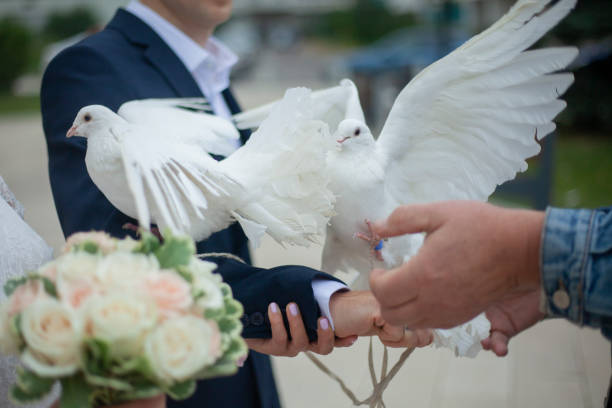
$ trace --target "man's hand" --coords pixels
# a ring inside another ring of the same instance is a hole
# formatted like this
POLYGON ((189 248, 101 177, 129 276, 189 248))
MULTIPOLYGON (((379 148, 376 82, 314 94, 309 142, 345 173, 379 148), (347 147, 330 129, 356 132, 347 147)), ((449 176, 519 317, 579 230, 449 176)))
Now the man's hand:
POLYGON ((494 305, 520 293, 539 291, 539 254, 540 238, 544 217, 544 213, 532 211, 503 209, 479 202, 456 201, 423 205, 404 206, 395 210, 387 220, 374 224, 374 232, 384 238, 406 234, 423 232, 427 234, 423 246, 411 260, 398 268, 388 271, 376 270, 371 273, 370 281, 372 291, 380 303, 382 318, 394 324, 404 324, 412 328, 450 328, 466 321, 494 305))
POLYGON ((510 338, 533 325, 543 318, 544 314, 539 310, 540 290, 533 290, 524 293, 520 293, 491 306, 487 309, 486 314, 491 323, 490 336, 481 342, 484 350, 490 350, 500 357, 505 356, 508 352, 508 345, 510 338))
POLYGON ((343 337, 355 335, 360 336, 368 336, 377 335, 383 344, 392 347, 422 347, 430 344, 433 339, 430 330, 421 330, 414 332, 406 331, 404 325, 396 326, 390 325, 381 317, 379 305, 371 291, 347 291, 343 292, 337 292, 330 298, 330 310, 335 326, 336 336, 343 337))
POLYGON ((271 303, 268 308, 268 314, 271 326, 272 333, 272 337, 268 339, 245 339, 248 346, 252 349, 261 353, 278 356, 282 356, 295 357, 299 352, 306 351, 310 351, 324 355, 328 354, 332 351, 334 347, 347 347, 352 345, 358 337, 355 335, 348 335, 341 338, 336 338, 327 319, 324 317, 319 318, 317 334, 318 337, 316 342, 309 342, 301 315, 297 304, 293 303, 288 304, 286 308, 286 313, 289 324, 289 331, 291 335, 291 339, 289 339, 278 305, 275 303, 271 303))

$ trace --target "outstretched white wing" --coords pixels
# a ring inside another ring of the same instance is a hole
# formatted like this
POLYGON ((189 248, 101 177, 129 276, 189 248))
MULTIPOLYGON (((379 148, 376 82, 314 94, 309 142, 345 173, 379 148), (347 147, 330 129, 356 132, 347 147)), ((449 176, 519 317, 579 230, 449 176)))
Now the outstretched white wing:
POLYGON ((168 227, 174 232, 191 234, 196 240, 215 232, 218 224, 223 228, 229 221, 229 212, 232 208, 231 201, 239 199, 237 192, 240 188, 236 182, 221 172, 216 161, 209 156, 207 152, 196 145, 171 138, 153 131, 149 133, 131 131, 125 134, 121 143, 121 155, 129 188, 133 196, 138 220, 141 226, 150 226, 151 218, 162 227, 168 227), (208 226, 203 228, 202 222, 208 226), (193 234, 194 229, 199 232, 193 234))
MULTIPOLYGON (((357 89, 354 83, 348 79, 343 79, 338 86, 312 92, 311 97, 313 101, 313 118, 324 121, 329 127, 331 133, 335 132, 338 125, 343 119, 355 119, 365 122, 364 114, 361 106, 357 89)), ((280 101, 276 101, 257 108, 240 113, 233 117, 238 129, 257 128, 272 111, 274 107, 278 105, 280 101)))
POLYGON ((118 110, 118 114, 132 124, 154 127, 165 132, 169 136, 176 135, 182 140, 188 140, 201 147, 210 153, 227 156, 233 152, 238 145, 239 133, 231 121, 209 113, 210 107, 204 98, 170 98, 168 99, 153 99, 135 100, 124 103, 118 110))
POLYGON ((497 185, 515 177, 517 172, 527 170, 526 159, 538 153, 541 148, 536 141, 555 130, 554 118, 567 105, 559 98, 574 81, 571 73, 553 73, 565 68, 577 55, 576 48, 553 48, 525 51, 568 14, 577 0, 520 0, 509 12, 490 28, 420 73, 402 90, 393 107, 377 143, 377 147, 387 160, 386 185, 390 193, 400 202, 424 202, 451 199, 471 199, 486 200, 497 185))

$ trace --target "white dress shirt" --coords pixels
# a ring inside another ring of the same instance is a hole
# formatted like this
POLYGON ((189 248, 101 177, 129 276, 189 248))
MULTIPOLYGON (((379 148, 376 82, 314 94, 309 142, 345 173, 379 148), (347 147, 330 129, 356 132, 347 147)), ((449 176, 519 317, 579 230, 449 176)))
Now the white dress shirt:
MULTIPOLYGON (((200 45, 150 8, 136 0, 132 0, 125 9, 140 19, 155 31, 184 64, 209 102, 214 113, 225 118, 231 118, 231 113, 222 95, 222 91, 229 87, 231 69, 238 60, 238 56, 214 37, 210 37, 204 47, 200 45)), ((335 292, 348 288, 344 284, 334 281, 322 279, 315 279, 312 284, 314 295, 322 313, 329 321, 332 328, 334 327, 330 312, 329 303, 331 297, 335 292)), ((235 144, 236 149, 240 146, 235 144)))

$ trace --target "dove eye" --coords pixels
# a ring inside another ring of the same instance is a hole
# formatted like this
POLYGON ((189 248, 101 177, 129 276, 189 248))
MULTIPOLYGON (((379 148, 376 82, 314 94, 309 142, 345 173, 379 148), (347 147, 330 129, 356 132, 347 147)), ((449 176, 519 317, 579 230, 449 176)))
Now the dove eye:
POLYGON ((354 136, 356 136, 360 135, 361 130, 358 128, 354 131, 354 136))
POLYGON ((85 121, 88 122, 92 119, 91 115, 89 113, 85 115, 84 118, 85 121))

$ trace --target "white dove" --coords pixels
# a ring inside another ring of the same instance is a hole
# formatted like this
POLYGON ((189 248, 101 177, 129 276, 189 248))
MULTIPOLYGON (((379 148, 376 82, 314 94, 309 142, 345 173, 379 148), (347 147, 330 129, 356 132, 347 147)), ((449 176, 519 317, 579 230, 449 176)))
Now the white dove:
MULTIPOLYGON (((354 97, 324 108, 324 112, 338 112, 350 105, 343 120, 329 123, 339 147, 328 155, 327 168, 332 181, 330 186, 337 198, 334 217, 330 220, 322 260, 322 269, 329 272, 355 270, 361 273, 352 286, 359 288, 368 287, 368 272, 374 267, 395 268, 416 253, 424 240, 421 234, 388 239, 377 253, 379 259, 374 259, 355 237, 371 237, 366 220, 383 219, 401 204, 457 199, 486 200, 496 187, 527 168, 526 159, 540 152, 538 140, 555 130, 554 117, 566 107, 565 102, 558 99, 574 81, 572 73, 553 73, 565 68, 577 55, 576 48, 553 48, 525 51, 567 15, 576 4, 576 0, 520 0, 494 25, 456 50, 419 73, 399 94, 376 141, 358 111, 354 97)), ((483 315, 455 329, 434 331, 435 344, 452 348, 460 355, 475 355, 480 348, 480 340, 488 336, 489 321, 483 315)), ((313 102, 316 95, 353 95, 357 90, 350 81, 344 80, 340 86, 313 93, 313 102)), ((235 116, 238 127, 250 125, 265 116, 262 108, 235 116)))
POLYGON ((334 197, 327 187, 330 179, 319 169, 324 168, 326 153, 332 140, 326 124, 319 120, 313 120, 309 110, 310 91, 304 88, 288 90, 282 103, 277 106, 245 145, 219 163, 207 153, 225 154, 228 145, 224 140, 239 135, 231 122, 211 115, 177 108, 178 104, 197 111, 198 101, 159 100, 131 102, 120 107, 118 116, 106 107, 97 105, 87 106, 80 110, 67 136, 81 135, 88 139, 85 162, 91 178, 113 205, 126 214, 138 219, 141 226, 147 229, 152 221, 175 232, 186 233, 198 241, 238 220, 249 239, 256 245, 263 234, 267 233, 280 243, 307 245, 320 237, 333 210, 334 197))

